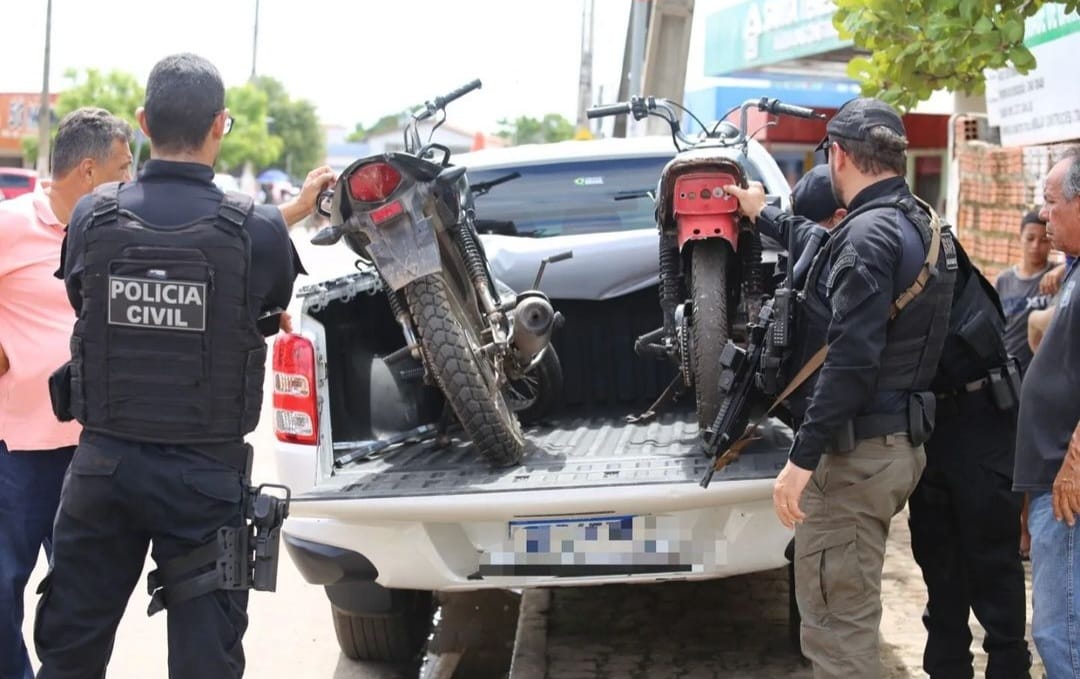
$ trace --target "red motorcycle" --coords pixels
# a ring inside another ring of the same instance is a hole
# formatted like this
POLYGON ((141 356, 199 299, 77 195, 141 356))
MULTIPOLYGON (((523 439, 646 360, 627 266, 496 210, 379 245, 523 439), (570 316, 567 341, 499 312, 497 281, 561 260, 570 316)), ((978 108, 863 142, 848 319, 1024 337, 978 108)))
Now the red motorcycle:
POLYGON ((752 108, 768 113, 806 118, 825 118, 811 109, 786 104, 768 97, 746 101, 740 106, 739 126, 722 119, 711 130, 686 111, 704 130, 698 138, 690 138, 681 131, 677 109, 687 110, 675 102, 651 97, 634 97, 629 101, 588 109, 588 118, 631 114, 637 121, 652 115, 667 121, 678 154, 663 168, 655 198, 659 238, 659 280, 663 327, 638 338, 634 350, 640 355, 673 360, 679 367, 685 386, 695 389, 700 427, 711 426, 721 401, 719 356, 730 336, 740 340, 749 319, 756 319, 770 274, 762 260, 763 240, 745 219, 738 217, 738 201, 724 192, 724 185, 747 186, 749 179, 763 180, 767 189, 787 188, 785 179, 771 156, 747 134, 747 111, 752 108))

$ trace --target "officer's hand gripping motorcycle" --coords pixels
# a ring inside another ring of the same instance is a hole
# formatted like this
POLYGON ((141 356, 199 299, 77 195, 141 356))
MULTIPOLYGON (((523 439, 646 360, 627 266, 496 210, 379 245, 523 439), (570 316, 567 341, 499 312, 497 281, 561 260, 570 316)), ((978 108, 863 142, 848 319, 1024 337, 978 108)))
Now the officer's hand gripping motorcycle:
MULTIPOLYGON (((423 363, 427 379, 439 387, 468 437, 493 466, 518 464, 526 447, 520 424, 507 398, 510 384, 522 382, 554 349, 550 345, 551 332, 562 320, 543 293, 535 289, 512 295, 500 294, 476 231, 473 198, 465 167, 450 165, 450 148, 436 143, 420 144, 419 123, 435 118, 432 134, 445 120, 445 105, 482 86, 477 79, 442 97, 437 97, 415 113, 404 133, 404 152, 379 154, 357 160, 341 173, 334 190, 321 194, 318 210, 331 219, 331 225, 319 232, 311 242, 325 246, 344 238, 348 246, 380 274, 391 310, 403 332, 408 353, 423 363)), ((557 261, 571 256, 566 252, 547 261, 557 261)))
POLYGON ((742 340, 738 318, 745 318, 747 332, 757 316, 761 299, 766 293, 766 270, 762 263, 762 240, 745 219, 738 218, 738 200, 722 191, 727 184, 746 188, 748 179, 744 165, 747 143, 747 111, 752 108, 772 114, 809 118, 825 117, 810 109, 784 104, 773 98, 752 99, 741 104, 739 126, 723 120, 693 139, 681 132, 677 102, 651 97, 634 97, 629 101, 588 109, 588 118, 629 114, 638 120, 654 115, 668 123, 678 154, 662 169, 655 201, 659 234, 660 300, 664 326, 637 339, 635 349, 639 355, 672 360, 679 367, 685 387, 694 386, 700 428, 711 426, 720 407, 719 371, 715 362, 730 337, 742 340))

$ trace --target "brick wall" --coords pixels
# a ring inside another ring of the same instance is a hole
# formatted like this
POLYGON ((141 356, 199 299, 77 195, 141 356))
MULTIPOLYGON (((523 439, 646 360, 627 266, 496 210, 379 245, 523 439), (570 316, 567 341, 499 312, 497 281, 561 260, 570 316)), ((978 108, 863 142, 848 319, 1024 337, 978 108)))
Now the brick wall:
MULTIPOLYGON (((960 118, 956 120, 957 157, 960 186, 957 219, 961 242, 976 264, 990 280, 994 280, 999 272, 1017 263, 1021 256, 1018 234, 1022 216, 1042 203, 1043 183, 1050 168, 1060 157, 1069 144, 1023 147, 1003 147, 978 139, 970 120, 960 118)), ((1053 253, 1051 257, 1060 259, 1060 253, 1053 253)))

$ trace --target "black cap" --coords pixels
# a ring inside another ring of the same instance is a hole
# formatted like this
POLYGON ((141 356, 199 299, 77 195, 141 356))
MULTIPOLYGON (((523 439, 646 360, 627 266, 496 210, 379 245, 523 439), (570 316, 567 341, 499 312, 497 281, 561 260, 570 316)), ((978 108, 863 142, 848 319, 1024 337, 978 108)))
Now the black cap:
POLYGON ((876 127, 885 127, 901 137, 907 135, 901 118, 893 108, 881 100, 870 98, 857 98, 849 101, 843 105, 828 123, 826 127, 827 135, 818 146, 818 151, 827 145, 830 137, 862 141, 868 139, 870 131, 876 127))
POLYGON ((833 216, 836 210, 840 208, 833 193, 828 165, 817 165, 804 175, 793 187, 791 195, 793 214, 809 219, 815 222, 821 222, 833 216))

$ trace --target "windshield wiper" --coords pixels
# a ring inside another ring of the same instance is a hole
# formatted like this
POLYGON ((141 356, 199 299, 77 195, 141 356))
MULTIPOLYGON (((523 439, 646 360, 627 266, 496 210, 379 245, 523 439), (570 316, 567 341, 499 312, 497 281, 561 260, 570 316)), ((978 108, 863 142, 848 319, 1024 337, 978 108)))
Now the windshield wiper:
POLYGON ((637 189, 639 190, 629 190, 619 191, 614 194, 613 199, 617 201, 641 198, 648 198, 655 201, 654 190, 637 189))
POLYGON ((521 173, 516 171, 506 175, 484 182, 480 182, 469 184, 474 197, 478 197, 484 195, 492 188, 498 185, 521 177, 521 173))

